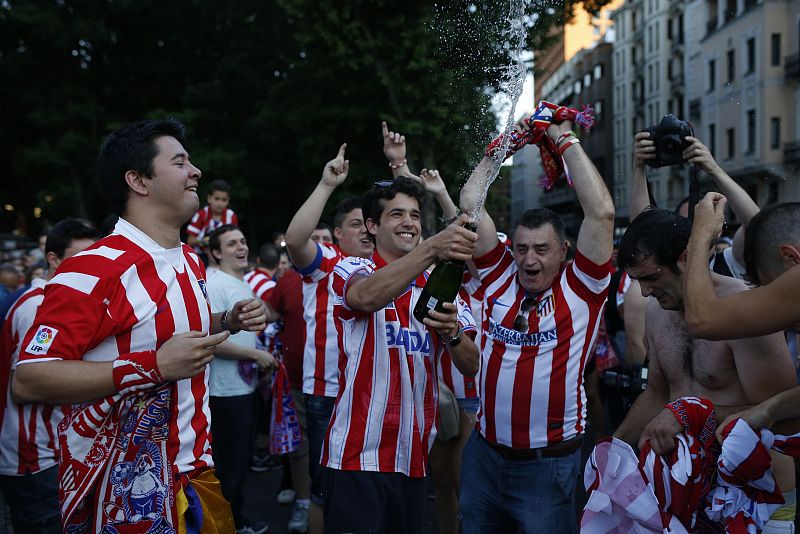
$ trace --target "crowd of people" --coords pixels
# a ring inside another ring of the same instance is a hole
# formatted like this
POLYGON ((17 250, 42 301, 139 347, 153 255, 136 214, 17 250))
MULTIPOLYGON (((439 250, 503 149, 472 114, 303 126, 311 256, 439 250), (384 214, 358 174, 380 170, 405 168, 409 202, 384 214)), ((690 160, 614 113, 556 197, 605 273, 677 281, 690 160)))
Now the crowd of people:
POLYGON ((602 177, 581 147, 574 111, 555 107, 534 121, 522 119, 513 135, 492 141, 454 203, 438 171, 409 169, 405 137, 382 124, 383 148, 391 175, 374 183, 363 195, 328 205, 349 174, 346 143, 324 167, 320 180, 281 235, 252 248, 229 205, 234 194, 224 180, 209 183, 206 206, 200 208, 201 171, 191 163, 183 125, 172 119, 131 123, 111 133, 100 148, 97 177, 118 220, 105 232, 78 218, 57 222, 30 255, 24 278, 16 265, 0 265, 4 309, 0 339, 0 486, 16 532, 96 532, 265 533, 268 525, 244 514, 246 472, 282 466, 286 477, 277 501, 295 504, 288 531, 318 533, 423 532, 427 475, 434 481, 438 532, 451 532, 588 532, 722 532, 749 525, 763 532, 793 532, 796 505, 794 455, 800 453, 797 352, 800 202, 760 207, 723 171, 700 139, 687 137, 682 160, 709 175, 716 191, 670 210, 652 205, 645 172, 657 149, 648 132, 635 135, 630 225, 615 239, 615 207, 602 177), (530 144, 544 146, 572 185, 584 217, 573 239, 558 214, 542 207, 524 212, 505 238, 483 206, 487 177, 501 160, 530 144), (434 265, 446 260, 467 264, 457 299, 431 309, 421 322, 413 312, 434 265), (433 197, 448 225, 423 238, 422 210, 433 197), (587 481, 586 511, 576 510, 576 489, 587 481), (734 234, 724 228, 727 205, 741 224, 734 234), (756 468, 738 469, 762 445, 756 468), (629 378, 625 388, 602 388, 611 379, 629 378), (599 442, 587 460, 586 432, 599 442), (332 206, 330 225, 321 219, 332 206))

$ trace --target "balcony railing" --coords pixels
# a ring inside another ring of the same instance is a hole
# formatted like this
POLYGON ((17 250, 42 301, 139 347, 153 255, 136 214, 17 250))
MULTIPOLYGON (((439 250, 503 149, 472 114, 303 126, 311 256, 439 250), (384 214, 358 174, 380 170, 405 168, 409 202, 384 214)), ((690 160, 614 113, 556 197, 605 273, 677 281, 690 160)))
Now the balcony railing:
POLYGON ((785 67, 785 78, 790 79, 800 80, 800 53, 794 54, 785 58, 784 69, 785 67))
POLYGON ((787 164, 792 164, 796 165, 800 164, 800 140, 795 140, 784 145, 784 162, 787 164))

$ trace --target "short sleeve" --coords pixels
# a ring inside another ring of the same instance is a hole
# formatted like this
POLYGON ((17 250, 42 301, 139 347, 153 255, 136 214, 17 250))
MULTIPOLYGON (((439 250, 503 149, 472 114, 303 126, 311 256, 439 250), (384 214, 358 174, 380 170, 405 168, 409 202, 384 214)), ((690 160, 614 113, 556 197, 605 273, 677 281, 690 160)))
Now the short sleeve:
POLYGON ((347 257, 338 262, 333 271, 332 287, 334 294, 334 305, 338 306, 342 309, 355 314, 356 312, 348 307, 346 300, 346 296, 349 283, 355 276, 370 276, 376 269, 375 264, 369 259, 357 257, 347 257))
POLYGON ((317 251, 315 258, 310 265, 302 269, 298 269, 299 274, 303 275, 303 281, 307 283, 314 282, 318 282, 330 274, 343 257, 340 250, 337 246, 325 243, 316 243, 317 251))
POLYGON ((458 322, 464 332, 476 332, 476 321, 469 305, 459 296, 456 300, 458 315, 458 322))
POLYGON ((505 273, 512 274, 517 271, 511 252, 504 243, 498 241, 496 246, 491 250, 482 256, 473 260, 478 272, 478 278, 483 286, 487 287, 493 283, 505 273))
POLYGON ((78 284, 71 286, 59 282, 58 277, 68 273, 54 277, 44 290, 44 299, 29 330, 25 336, 21 345, 19 364, 42 361, 59 360, 81 360, 84 354, 98 345, 102 340, 114 334, 116 327, 106 304, 84 285, 78 284))
POLYGON ((588 259, 579 251, 577 250, 575 260, 567 269, 571 268, 580 285, 587 289, 591 296, 590 300, 601 300, 604 302, 607 298, 607 290, 610 282, 611 266, 610 260, 602 264, 597 264, 588 259))

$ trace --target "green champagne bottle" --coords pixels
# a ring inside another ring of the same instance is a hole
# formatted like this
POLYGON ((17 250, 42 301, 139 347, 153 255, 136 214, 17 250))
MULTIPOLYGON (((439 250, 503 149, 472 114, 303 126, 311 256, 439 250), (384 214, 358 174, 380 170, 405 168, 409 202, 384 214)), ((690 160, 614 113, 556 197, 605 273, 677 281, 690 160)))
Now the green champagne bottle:
MULTIPOLYGON (((443 302, 454 302, 461 286, 465 265, 465 261, 449 260, 442 260, 436 266, 428 278, 421 294, 413 310, 414 317, 421 322, 427 317, 430 308, 440 312, 444 312, 443 302)), ((471 231, 476 231, 476 224, 468 224, 464 226, 471 231)))

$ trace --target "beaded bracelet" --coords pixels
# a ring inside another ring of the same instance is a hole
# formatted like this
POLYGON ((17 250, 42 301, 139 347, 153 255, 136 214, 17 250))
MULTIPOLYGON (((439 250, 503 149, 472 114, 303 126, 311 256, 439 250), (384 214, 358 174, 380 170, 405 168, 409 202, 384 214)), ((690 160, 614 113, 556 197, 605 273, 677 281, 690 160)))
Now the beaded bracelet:
POLYGON ((398 169, 402 167, 407 164, 407 159, 405 159, 400 162, 401 163, 394 165, 396 164, 389 163, 389 167, 394 170, 398 169))

